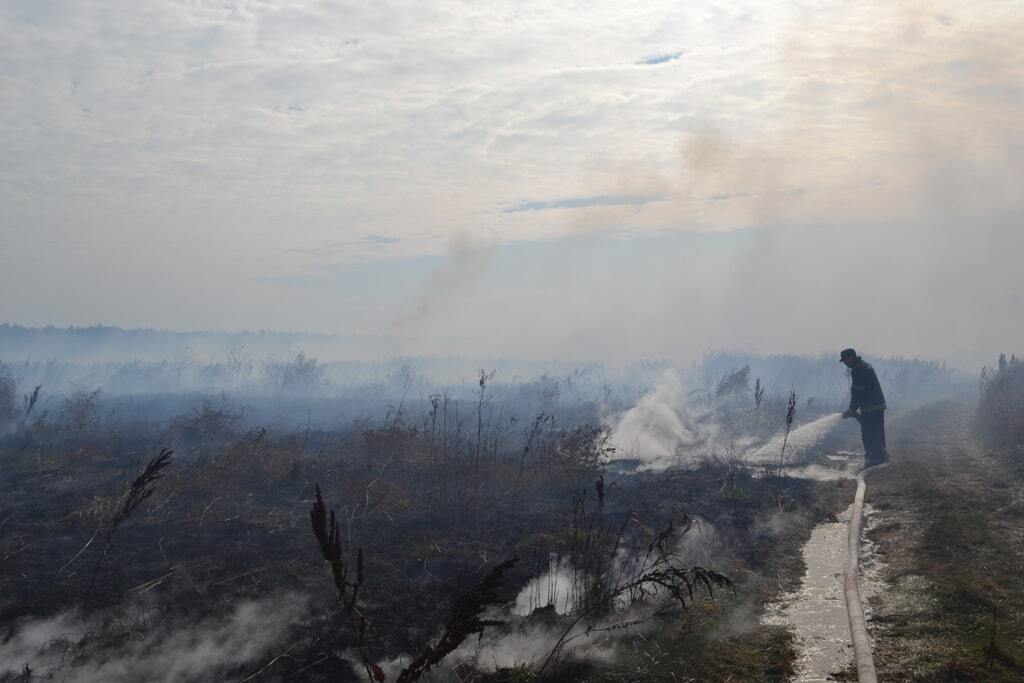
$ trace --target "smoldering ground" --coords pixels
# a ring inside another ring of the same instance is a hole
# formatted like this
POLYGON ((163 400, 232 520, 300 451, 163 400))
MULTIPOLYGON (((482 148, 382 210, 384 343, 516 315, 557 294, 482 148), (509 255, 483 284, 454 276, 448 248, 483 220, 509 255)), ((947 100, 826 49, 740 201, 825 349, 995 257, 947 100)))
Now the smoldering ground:
MULTIPOLYGON (((162 667, 186 648, 200 654, 170 670, 183 679, 216 673, 243 678, 263 669, 268 681, 298 675, 314 680, 357 678, 360 646, 381 666, 401 667, 436 642, 458 599, 501 559, 522 556, 483 618, 506 622, 458 644, 448 665, 484 681, 498 667, 520 665, 537 671, 565 633, 567 642, 552 658, 551 677, 563 666, 654 667, 640 661, 643 639, 660 642, 665 628, 679 635, 660 667, 695 675, 724 658, 696 656, 688 648, 735 648, 758 653, 770 638, 772 657, 785 661, 784 635, 739 627, 760 597, 797 572, 791 557, 814 521, 832 512, 847 483, 778 477, 774 465, 766 475, 727 457, 729 446, 770 444, 784 422, 787 385, 801 391, 790 463, 799 461, 800 428, 835 411, 835 360, 727 356, 683 372, 653 362, 634 368, 500 381, 489 371, 457 388, 420 376, 412 384, 424 397, 409 398, 409 377, 389 384, 362 408, 377 414, 345 423, 331 413, 342 386, 314 387, 310 395, 168 393, 141 397, 81 390, 33 404, 15 400, 33 388, 14 375, 6 404, 13 408, 0 448, 3 463, 0 553, 0 614, 5 623, 4 652, 13 665, 73 677, 146 674, 141 667, 162 667), (716 589, 712 598, 698 584, 685 609, 653 591, 637 601, 611 600, 613 608, 569 627, 581 611, 573 583, 602 577, 629 580, 636 560, 664 528, 692 524, 675 549, 681 571, 705 566, 734 580, 737 592, 716 589), (362 644, 308 525, 317 485, 336 516, 350 583, 361 573, 358 607, 371 621, 362 644), (155 453, 153 443, 175 449, 174 460, 135 511, 103 544, 129 487, 155 453), (299 420, 283 420, 279 413, 294 400, 310 409, 299 420), (287 610, 288 591, 314 597, 287 610), (153 609, 132 623, 140 595, 153 609), (642 465, 621 467, 619 454, 642 465), (552 624, 541 610, 552 602, 552 624)), ((959 381, 935 363, 883 358, 878 365, 883 377, 905 378, 893 397, 927 393, 959 381)))
POLYGON ((218 677, 243 665, 255 665, 276 646, 287 640, 295 624, 308 613, 309 598, 294 593, 256 600, 242 600, 223 615, 211 616, 196 623, 165 623, 158 606, 141 603, 85 617, 71 611, 47 618, 25 619, 12 625, 0 644, 0 674, 5 679, 16 680, 22 675, 50 677, 58 676, 63 680, 84 683, 119 680, 176 681, 200 681, 218 677), (134 636, 124 641, 119 637, 126 631, 134 636), (110 640, 120 643, 111 647, 110 640))

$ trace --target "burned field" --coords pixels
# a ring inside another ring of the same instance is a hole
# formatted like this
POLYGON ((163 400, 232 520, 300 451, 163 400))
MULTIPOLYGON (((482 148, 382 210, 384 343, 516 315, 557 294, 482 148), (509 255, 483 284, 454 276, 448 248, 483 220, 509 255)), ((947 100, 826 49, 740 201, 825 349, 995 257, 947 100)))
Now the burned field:
POLYGON ((614 451, 594 405, 581 403, 519 419, 483 396, 487 378, 481 374, 478 400, 458 401, 439 394, 392 409, 377 422, 362 420, 336 427, 282 428, 222 401, 195 396, 192 409, 167 419, 142 419, 131 404, 80 391, 45 410, 26 404, 0 449, 0 611, 3 675, 8 680, 362 680, 784 680, 793 663, 789 633, 758 623, 763 602, 778 591, 795 587, 803 570, 799 550, 814 524, 846 507, 852 489, 848 482, 811 482, 752 471, 724 458, 657 472, 629 472, 607 464, 614 451))

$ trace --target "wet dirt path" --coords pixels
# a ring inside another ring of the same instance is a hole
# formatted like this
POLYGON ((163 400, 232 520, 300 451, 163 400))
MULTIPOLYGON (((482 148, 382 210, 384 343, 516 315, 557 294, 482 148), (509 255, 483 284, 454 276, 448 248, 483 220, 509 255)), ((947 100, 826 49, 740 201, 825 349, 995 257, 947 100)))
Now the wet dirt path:
MULTIPOLYGON (((785 626, 794 634, 797 653, 795 682, 804 683, 844 680, 836 677, 849 670, 854 659, 843 589, 843 577, 852 505, 834 520, 817 525, 802 550, 805 570, 800 587, 796 592, 784 594, 780 599, 768 605, 762 623, 785 626)), ((865 504, 861 552, 861 588, 865 603, 877 592, 878 560, 872 545, 864 538, 877 521, 876 510, 865 504)), ((866 604, 865 609, 870 617, 870 607, 866 604)), ((847 467, 856 466, 852 460, 847 467)))

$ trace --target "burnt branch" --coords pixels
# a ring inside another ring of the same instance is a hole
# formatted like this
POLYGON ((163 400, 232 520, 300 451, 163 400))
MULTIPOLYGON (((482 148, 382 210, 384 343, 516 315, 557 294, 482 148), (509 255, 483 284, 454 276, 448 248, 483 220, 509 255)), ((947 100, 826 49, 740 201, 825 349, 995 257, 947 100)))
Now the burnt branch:
POLYGON ((519 557, 513 557, 492 568, 486 577, 457 599, 440 640, 433 646, 428 646, 398 677, 398 683, 409 683, 417 680, 445 657, 459 647, 469 636, 482 633, 485 627, 500 625, 504 622, 480 618, 487 607, 499 601, 498 590, 506 572, 518 562, 519 557))

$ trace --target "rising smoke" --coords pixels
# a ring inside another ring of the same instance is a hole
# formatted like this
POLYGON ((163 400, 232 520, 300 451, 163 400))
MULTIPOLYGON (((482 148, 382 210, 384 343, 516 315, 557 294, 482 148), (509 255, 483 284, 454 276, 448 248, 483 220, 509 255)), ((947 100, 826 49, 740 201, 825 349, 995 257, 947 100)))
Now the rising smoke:
POLYGON ((459 293, 426 329, 456 331, 500 352, 545 355, 566 351, 591 358, 660 357, 689 362, 707 348, 755 349, 767 353, 813 353, 855 345, 878 353, 948 358, 974 371, 1011 339, 1024 336, 1024 320, 1016 313, 1019 254, 1024 253, 1024 211, 1016 183, 1022 172, 1024 141, 1018 121, 1024 102, 1024 62, 1020 58, 1021 13, 1010 4, 995 4, 983 15, 969 16, 950 3, 870 4, 809 6, 778 34, 775 61, 764 65, 765 77, 735 87, 773 87, 745 127, 726 119, 689 120, 681 127, 677 168, 671 172, 638 158, 628 171, 619 160, 606 162, 615 172, 588 194, 615 193, 624 174, 634 194, 665 197, 638 207, 590 210, 586 221, 560 217, 572 237, 534 250, 545 269, 523 268, 524 286, 488 283, 502 268, 480 274, 474 299, 490 305, 468 309, 459 293), (590 237, 578 237, 581 223, 590 237))
POLYGON ((799 426, 787 435, 781 421, 768 439, 757 433, 725 436, 714 401, 698 409, 687 399, 682 379, 677 370, 667 370, 654 388, 639 399, 635 405, 612 422, 613 443, 617 446, 619 459, 639 461, 638 471, 659 471, 670 467, 692 465, 717 457, 726 457, 752 466, 779 462, 784 440, 787 464, 801 463, 843 419, 839 413, 832 413, 799 426))
POLYGON ((270 648, 285 639, 295 623, 306 614, 308 599, 289 593, 257 601, 245 600, 234 605, 230 613, 176 628, 148 615, 111 615, 114 623, 137 622, 130 630, 145 635, 140 639, 127 639, 118 648, 104 649, 105 639, 97 637, 105 631, 104 620, 85 619, 72 611, 49 618, 28 621, 16 627, 12 635, 0 643, 0 674, 20 674, 27 664, 36 675, 53 676, 70 683, 99 683, 118 680, 142 680, 164 683, 214 680, 224 672, 255 661, 270 648), (98 651, 89 649, 98 643, 98 651))

